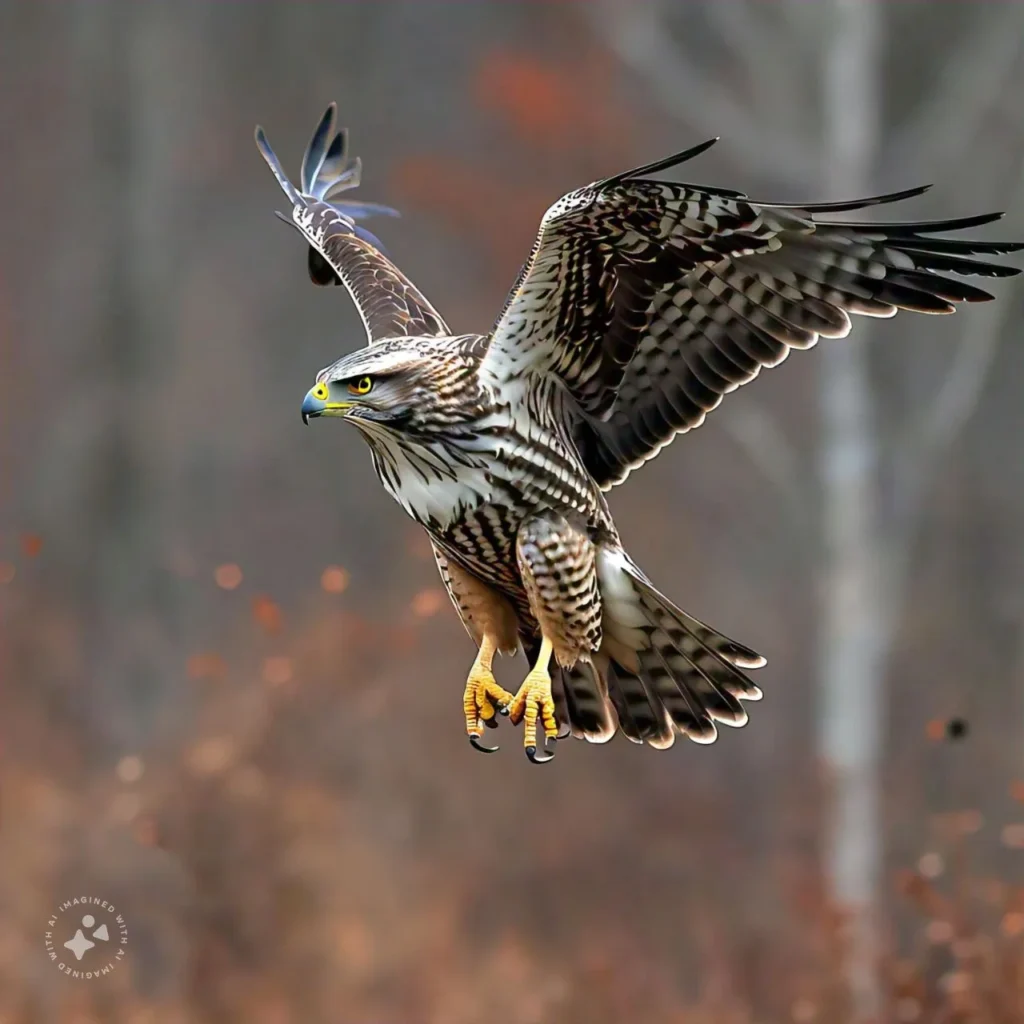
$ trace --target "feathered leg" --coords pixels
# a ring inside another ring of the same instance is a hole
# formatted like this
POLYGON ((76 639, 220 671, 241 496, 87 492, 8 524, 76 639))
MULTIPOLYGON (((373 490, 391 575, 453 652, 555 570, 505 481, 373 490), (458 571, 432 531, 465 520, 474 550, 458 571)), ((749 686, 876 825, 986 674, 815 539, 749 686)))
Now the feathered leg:
POLYGON ((481 738, 484 726, 496 727, 495 710, 505 710, 513 696, 497 684, 491 668, 495 652, 514 654, 518 645, 518 621, 515 611, 507 600, 478 578, 448 558, 444 551, 432 542, 437 567, 446 589, 467 631, 478 647, 478 653, 467 679, 463 702, 467 734, 473 747, 488 754, 499 748, 482 745, 481 738))
POLYGON ((549 665, 553 654, 560 666, 571 666, 590 657, 601 643, 601 609, 595 565, 595 549, 584 527, 573 524, 560 514, 549 510, 525 521, 519 529, 516 548, 518 565, 531 610, 540 627, 541 643, 535 664, 509 707, 511 722, 525 721, 524 746, 528 758, 537 764, 551 759, 558 728, 549 665), (547 754, 538 754, 537 733, 539 724, 543 730, 547 754))

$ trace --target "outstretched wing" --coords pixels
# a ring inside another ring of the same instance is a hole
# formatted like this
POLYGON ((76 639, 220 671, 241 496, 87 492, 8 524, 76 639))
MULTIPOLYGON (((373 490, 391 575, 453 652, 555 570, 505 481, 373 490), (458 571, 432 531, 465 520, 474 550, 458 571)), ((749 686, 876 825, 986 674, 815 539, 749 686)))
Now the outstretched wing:
POLYGON ((829 219, 833 215, 922 194, 925 187, 857 201, 790 206, 752 202, 739 193, 643 178, 705 150, 707 143, 675 157, 610 178, 565 196, 546 213, 532 253, 495 326, 486 360, 491 374, 506 381, 527 371, 558 373, 583 410, 576 434, 587 467, 602 486, 611 486, 681 432, 700 424, 726 393, 784 359, 791 348, 811 348, 819 336, 840 337, 850 332, 850 312, 888 318, 901 309, 948 314, 957 302, 990 300, 989 293, 944 275, 1007 277, 1019 271, 966 257, 1016 251, 1024 245, 934 238, 935 233, 973 227, 999 218, 1000 213, 938 222, 867 225, 829 219))
POLYGON ((449 331, 442 318, 420 292, 387 258, 378 239, 358 223, 367 216, 382 213, 396 215, 392 209, 372 203, 334 199, 341 193, 358 186, 362 167, 358 158, 348 159, 346 131, 335 129, 336 106, 333 102, 326 110, 304 154, 300 176, 301 192, 297 190, 284 172, 261 127, 255 131, 256 144, 292 205, 290 216, 277 215, 297 229, 309 243, 309 274, 317 285, 343 284, 348 290, 362 318, 370 343, 389 337, 447 335, 449 331))

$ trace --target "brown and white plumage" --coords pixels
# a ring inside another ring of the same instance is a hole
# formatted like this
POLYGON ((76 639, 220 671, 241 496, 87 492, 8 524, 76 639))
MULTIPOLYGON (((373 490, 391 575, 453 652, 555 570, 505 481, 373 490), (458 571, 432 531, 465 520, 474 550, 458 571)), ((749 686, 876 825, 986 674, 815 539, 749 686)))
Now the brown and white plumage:
POLYGON ((704 151, 711 143, 570 192, 546 211, 532 252, 489 335, 451 336, 441 317, 358 223, 363 214, 383 209, 335 199, 358 180, 359 165, 348 159, 330 107, 303 161, 302 191, 293 188, 259 129, 256 142, 292 204, 288 219, 310 245, 310 275, 316 283, 344 283, 361 312, 370 345, 323 369, 303 405, 303 416, 342 415, 362 430, 384 486, 430 534, 444 583, 478 646, 477 681, 488 676, 492 651, 508 648, 513 632, 532 660, 554 655, 561 668, 553 683, 561 731, 603 742, 620 729, 630 738, 664 747, 680 732, 702 743, 715 739, 717 723, 741 726, 747 719, 741 702, 761 696, 743 672, 765 660, 679 609, 656 589, 623 549, 602 493, 678 435, 699 425, 725 394, 785 359, 790 350, 848 334, 852 315, 892 316, 900 309, 949 314, 958 303, 991 299, 962 276, 1006 277, 1019 271, 976 258, 1022 249, 1022 245, 935 237, 995 220, 998 214, 926 223, 857 224, 836 215, 916 196, 923 188, 850 202, 786 205, 755 202, 735 191, 652 180, 654 175, 704 151))

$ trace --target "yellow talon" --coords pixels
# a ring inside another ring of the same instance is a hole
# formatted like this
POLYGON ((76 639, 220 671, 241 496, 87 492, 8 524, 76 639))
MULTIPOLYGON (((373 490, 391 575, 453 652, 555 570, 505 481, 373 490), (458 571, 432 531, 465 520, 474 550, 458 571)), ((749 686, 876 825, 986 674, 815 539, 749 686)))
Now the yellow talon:
POLYGON ((509 716, 512 723, 524 722, 524 746, 527 757, 536 764, 552 759, 553 751, 549 751, 546 757, 537 753, 537 728, 539 719, 546 741, 555 742, 558 730, 554 701, 552 695, 550 674, 548 670, 552 649, 551 641, 544 637, 536 662, 509 706, 509 716))
POLYGON ((497 684, 491 668, 496 645, 490 636, 485 635, 468 678, 464 694, 464 708, 467 733, 474 747, 485 752, 492 752, 497 749, 484 746, 478 742, 482 734, 484 724, 492 721, 495 717, 497 708, 506 706, 512 699, 512 695, 497 684))

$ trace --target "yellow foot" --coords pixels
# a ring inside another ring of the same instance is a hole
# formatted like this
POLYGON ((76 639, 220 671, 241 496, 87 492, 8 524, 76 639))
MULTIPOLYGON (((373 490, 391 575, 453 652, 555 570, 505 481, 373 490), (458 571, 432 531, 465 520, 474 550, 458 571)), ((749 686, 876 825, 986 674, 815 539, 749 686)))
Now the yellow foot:
POLYGON ((486 753, 496 752, 499 748, 484 745, 481 741, 483 726, 497 728, 496 714, 499 709, 504 709, 512 699, 512 695, 497 684, 490 667, 494 646, 485 639, 468 678, 464 694, 464 708, 467 732, 472 747, 486 753))
POLYGON ((558 729, 548 667, 552 646, 545 638, 536 664, 527 676, 516 695, 508 706, 510 721, 514 724, 524 721, 524 749, 529 760, 534 763, 545 763, 553 758, 558 729), (539 754, 537 747, 538 719, 543 730, 545 744, 539 754))

